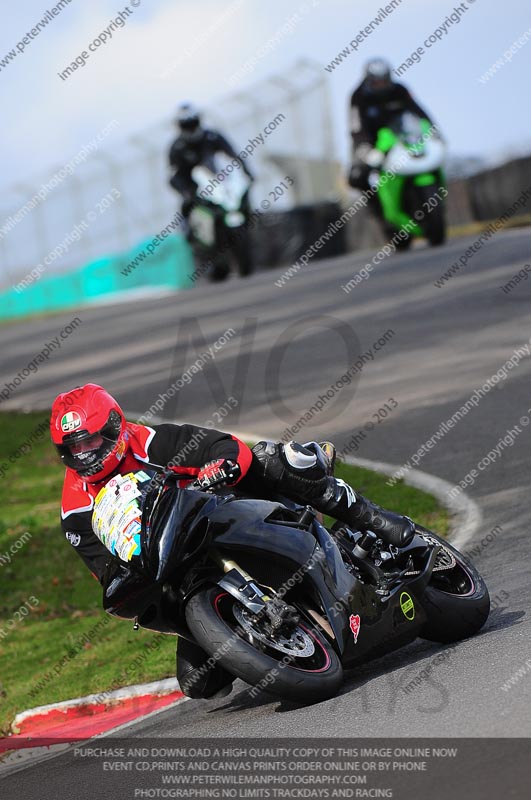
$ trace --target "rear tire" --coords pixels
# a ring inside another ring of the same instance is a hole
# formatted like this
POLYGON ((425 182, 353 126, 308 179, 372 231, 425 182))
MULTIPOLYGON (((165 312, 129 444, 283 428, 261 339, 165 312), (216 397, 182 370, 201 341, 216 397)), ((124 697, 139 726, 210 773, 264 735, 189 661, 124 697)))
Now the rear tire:
POLYGON ((470 637, 480 630, 488 618, 490 609, 490 599, 488 590, 481 576, 472 563, 444 539, 417 525, 418 531, 428 533, 452 553, 457 562, 453 570, 433 573, 432 578, 423 596, 423 606, 428 618, 419 634, 421 638, 442 643, 449 643, 470 637))
POLYGON ((185 610, 187 623, 195 638, 202 648, 214 657, 223 668, 250 684, 282 697, 307 703, 327 699, 335 695, 342 682, 343 671, 338 655, 322 633, 305 621, 298 625, 295 634, 300 634, 305 642, 310 642, 314 649, 314 654, 307 657, 295 657, 286 666, 280 663, 286 654, 272 647, 264 639, 258 640, 253 635, 258 627, 243 628, 234 613, 246 612, 245 607, 218 585, 201 590, 190 599, 185 610))

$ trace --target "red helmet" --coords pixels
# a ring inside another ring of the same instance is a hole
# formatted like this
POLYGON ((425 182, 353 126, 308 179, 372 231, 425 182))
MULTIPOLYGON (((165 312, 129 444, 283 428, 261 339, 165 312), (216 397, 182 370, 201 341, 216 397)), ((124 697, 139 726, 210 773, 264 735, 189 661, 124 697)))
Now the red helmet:
POLYGON ((97 483, 115 471, 125 454, 128 440, 127 425, 123 412, 116 400, 99 385, 90 383, 59 395, 53 403, 50 423, 51 437, 65 465, 74 470, 89 483, 97 483))

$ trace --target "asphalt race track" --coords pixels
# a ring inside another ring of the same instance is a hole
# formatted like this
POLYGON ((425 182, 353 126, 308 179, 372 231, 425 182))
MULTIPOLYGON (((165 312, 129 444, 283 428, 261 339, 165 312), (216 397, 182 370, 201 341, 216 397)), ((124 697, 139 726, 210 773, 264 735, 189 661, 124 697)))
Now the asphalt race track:
MULTIPOLYGON (((461 238, 438 250, 420 249, 386 259, 349 294, 340 289, 372 258, 373 252, 312 263, 279 288, 281 269, 179 294, 79 310, 80 325, 35 373, 31 372, 0 404, 0 409, 48 407, 57 392, 89 380, 100 382, 117 395, 128 412, 141 414, 231 327, 235 332, 210 361, 164 406, 163 417, 203 424, 212 419, 216 426, 276 438, 297 421, 363 353, 371 352, 356 379, 327 398, 322 410, 295 435, 302 441, 327 436, 343 449, 356 431, 367 430, 355 455, 402 464, 519 349, 531 344, 531 282, 521 282, 507 295, 499 288, 523 267, 531 251, 531 230, 501 232, 440 289, 433 285, 473 240, 461 238), (221 421, 221 408, 230 394, 238 400, 239 406, 221 421), (385 403, 395 406, 380 423, 376 420, 385 403)), ((501 688, 529 659, 531 576, 529 458, 531 430, 524 420, 531 407, 531 361, 527 353, 442 440, 422 457, 417 467, 457 484, 517 425, 519 429, 467 491, 483 511, 483 526, 468 548, 479 547, 476 562, 487 581, 495 607, 483 633, 450 649, 413 693, 402 688, 446 649, 423 641, 347 675, 341 695, 327 702, 298 709, 264 695, 251 699, 240 681, 230 696, 214 702, 190 701, 137 724, 127 731, 134 736, 380 736, 531 737, 531 669, 506 690, 501 688), (497 526, 502 526, 486 541, 481 540, 497 526)), ((0 387, 11 381, 77 313, 68 313, 0 327, 3 361, 0 387)), ((46 778, 59 777, 54 761, 37 767, 46 778)), ((15 776, 24 797, 22 773, 15 776)), ((58 531, 57 547, 65 546, 58 531)))

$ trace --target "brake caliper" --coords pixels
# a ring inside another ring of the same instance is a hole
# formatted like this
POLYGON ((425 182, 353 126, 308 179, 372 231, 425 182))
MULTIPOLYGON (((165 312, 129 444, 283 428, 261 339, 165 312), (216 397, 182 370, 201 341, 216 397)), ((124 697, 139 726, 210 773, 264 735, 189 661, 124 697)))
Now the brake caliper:
POLYGON ((300 615, 294 607, 287 604, 278 599, 274 598, 267 601, 262 613, 266 615, 268 619, 265 622, 264 628, 268 635, 274 636, 280 634, 289 638, 297 627, 300 621, 300 615))

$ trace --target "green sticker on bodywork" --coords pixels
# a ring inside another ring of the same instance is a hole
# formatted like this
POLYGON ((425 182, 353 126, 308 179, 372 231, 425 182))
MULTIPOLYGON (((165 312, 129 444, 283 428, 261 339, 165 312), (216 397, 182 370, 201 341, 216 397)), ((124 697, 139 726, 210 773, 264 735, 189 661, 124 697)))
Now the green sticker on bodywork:
POLYGON ((436 183, 436 176, 432 173, 424 173, 419 175, 414 178, 414 184, 417 186, 428 186, 436 183))
POLYGON ((415 609, 414 605, 413 600, 410 595, 406 592, 402 592, 400 596, 400 606, 403 613, 407 620, 412 621, 415 616, 415 609))

